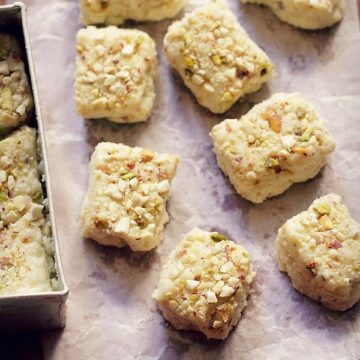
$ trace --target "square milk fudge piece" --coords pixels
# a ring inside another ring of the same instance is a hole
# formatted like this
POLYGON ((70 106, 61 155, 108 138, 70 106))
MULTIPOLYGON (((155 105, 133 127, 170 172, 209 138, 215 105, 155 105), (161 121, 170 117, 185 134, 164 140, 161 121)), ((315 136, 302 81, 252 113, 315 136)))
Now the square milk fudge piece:
POLYGON ((173 68, 178 72, 199 103, 214 113, 225 113, 237 100, 245 95, 259 90, 262 85, 272 77, 273 65, 268 57, 248 36, 226 4, 221 1, 212 1, 207 4, 186 15, 183 19, 172 24, 169 28, 164 40, 164 50, 168 60, 173 68))
POLYGON ((53 252, 51 240, 50 225, 44 211, 42 188, 39 179, 37 156, 36 131, 28 127, 22 127, 0 142, 0 295, 52 291, 52 281, 49 274, 55 270, 52 258, 53 252))
POLYGON ((25 70, 24 63, 21 58, 21 51, 17 39, 10 35, 4 33, 0 33, 0 113, 0 131, 15 127, 24 122, 28 119, 32 112, 33 106, 33 101, 30 88, 25 70))
POLYGON ((352 219, 346 206, 341 203, 341 197, 334 194, 329 194, 314 201, 310 208, 290 219, 279 229, 276 241, 276 257, 280 270, 287 273, 290 278, 295 289, 314 300, 318 301, 331 310, 343 311, 353 306, 360 298, 360 224, 352 219))
POLYGON ((153 298, 157 303, 163 315, 176 329, 201 331, 207 338, 218 339, 225 339, 234 326, 238 323, 242 312, 246 306, 251 284, 255 276, 251 263, 251 259, 248 253, 242 246, 237 244, 218 233, 211 233, 195 228, 179 243, 171 254, 162 269, 157 288, 153 293, 153 298))
POLYGON ((96 147, 91 159, 90 168, 89 189, 83 205, 80 221, 84 237, 91 238, 103 245, 108 245, 120 247, 127 245, 134 251, 147 251, 153 249, 161 242, 164 225, 169 220, 166 208, 166 202, 170 194, 170 184, 175 174, 179 158, 165 154, 160 154, 137 147, 133 148, 122 144, 100 143, 96 147))
POLYGON ((139 30, 119 29, 113 26, 98 29, 92 26, 80 30, 77 35, 76 97, 77 110, 84 118, 105 118, 118 123, 128 123, 144 121, 150 117, 155 97, 154 83, 156 74, 157 62, 157 55, 154 41, 145 33, 139 30))
POLYGON ((81 15, 80 20, 83 25, 94 25, 98 24, 113 25, 120 25, 127 20, 144 21, 156 21, 173 17, 185 6, 187 0, 80 0, 81 15))
POLYGON ((270 7, 279 19, 292 25, 303 29, 312 30, 322 29, 333 25, 341 20, 345 10, 345 0, 326 0, 322 1, 318 0, 288 0, 285 2, 280 2, 276 0, 242 0, 243 3, 253 3, 263 5, 270 7))
POLYGON ((324 165, 328 156, 335 148, 334 140, 325 127, 320 117, 314 110, 310 103, 297 93, 291 94, 278 93, 274 95, 269 99, 255 106, 245 115, 238 120, 232 119, 226 120, 215 126, 210 133, 219 166, 228 177, 238 193, 246 199, 254 203, 261 203, 266 199, 281 194, 294 183, 303 182, 316 176, 324 165))

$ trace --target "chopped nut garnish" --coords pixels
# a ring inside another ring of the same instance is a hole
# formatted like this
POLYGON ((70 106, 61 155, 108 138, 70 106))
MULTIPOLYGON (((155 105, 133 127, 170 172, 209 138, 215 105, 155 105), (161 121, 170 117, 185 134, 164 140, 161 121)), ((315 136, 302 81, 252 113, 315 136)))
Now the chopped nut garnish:
POLYGON ((19 45, 15 37, 0 32, 0 42, 1 46, 0 55, 0 131, 6 130, 15 127, 26 120, 30 115, 33 104, 30 87, 29 86, 24 64, 21 58, 21 53, 19 45))
POLYGON ((12 94, 12 92, 10 88, 8 87, 4 87, 1 91, 2 104, 1 106, 4 111, 11 111, 13 107, 12 94))
POLYGON ((217 303, 218 301, 218 300, 215 293, 212 291, 207 291, 206 296, 208 302, 211 303, 217 303))
POLYGON ((278 133, 280 133, 281 129, 281 118, 276 112, 274 109, 267 109, 265 113, 263 115, 264 119, 268 121, 269 123, 270 128, 275 132, 278 133))
MULTIPOLYGON (((336 240, 335 240, 328 245, 329 248, 338 249, 342 247, 342 243, 336 240)), ((360 269, 360 268, 358 269, 359 271, 360 269)))
POLYGON ((255 275, 252 269, 251 260, 247 252, 239 245, 227 239, 219 242, 211 240, 211 236, 219 233, 211 233, 198 229, 194 229, 179 242, 169 257, 162 269, 158 285, 153 295, 165 317, 178 329, 189 329, 201 331, 209 338, 215 338, 222 339, 226 337, 237 318, 246 305, 246 299, 250 290, 250 285, 255 275), (215 332, 213 328, 214 321, 220 321, 215 332), (187 251, 180 258, 177 253, 187 251), (171 310, 171 318, 167 318, 168 310, 171 310), (243 281, 238 280, 243 276, 243 281))
POLYGON ((199 286, 200 282, 201 281, 191 280, 186 280, 186 285, 189 290, 193 290, 199 286))
POLYGON ((267 162, 267 167, 271 168, 275 168, 279 167, 280 164, 278 160, 274 158, 272 158, 272 157, 268 159, 267 162))
POLYGON ((227 240, 227 237, 219 233, 215 232, 216 233, 211 233, 210 236, 212 240, 217 242, 227 240))
POLYGON ((90 167, 90 186, 88 194, 83 206, 80 220, 83 231, 84 237, 92 238, 102 244, 121 247, 128 244, 133 251, 147 251, 157 246, 162 239, 163 226, 169 219, 166 209, 166 204, 170 191, 170 182, 175 174, 178 161, 177 157, 164 154, 159 154, 137 147, 131 147, 121 144, 106 143, 98 144, 92 156, 90 167), (107 224, 106 228, 98 229, 101 223, 107 224))
POLYGON ((307 267, 307 268, 311 269, 315 269, 317 265, 317 263, 315 262, 310 262, 306 265, 307 267))
POLYGON ((331 230, 333 227, 333 223, 329 216, 325 215, 324 215, 320 217, 319 222, 326 230, 331 230))
POLYGON ((330 214, 331 208, 330 210, 330 206, 326 203, 319 203, 315 205, 314 208, 319 214, 323 215, 328 214, 326 215, 330 214))
POLYGON ((221 101, 226 102, 231 102, 233 99, 233 95, 229 92, 228 91, 224 93, 221 98, 221 101))
POLYGON ((212 1, 185 15, 182 19, 169 27, 164 40, 164 51, 172 67, 179 72, 186 85, 193 93, 201 105, 206 107, 215 113, 223 113, 228 109, 240 98, 259 89, 264 82, 272 77, 272 65, 266 54, 248 37, 225 2, 212 1))
POLYGON ((130 172, 126 173, 126 174, 121 176, 121 179, 126 181, 131 180, 134 178, 135 178, 136 175, 134 173, 130 172))
POLYGON ((227 297, 233 294, 234 294, 235 290, 235 289, 227 285, 225 285, 222 290, 219 296, 222 297, 227 297))
POLYGON ((8 200, 8 195, 3 191, 1 191, 0 194, 0 203, 2 203, 8 200))
POLYGON ((191 68, 193 67, 195 63, 194 60, 189 57, 186 57, 184 61, 187 68, 191 68))
POLYGON ((120 29, 114 26, 98 28, 91 26, 78 31, 77 38, 77 46, 83 49, 76 57, 76 103, 78 112, 84 117, 90 119, 105 118, 118 123, 131 123, 145 121, 150 117, 154 102, 155 96, 154 80, 156 75, 157 61, 157 56, 155 43, 147 33, 133 29, 120 29))
POLYGON ((221 57, 218 55, 213 55, 211 58, 213 63, 217 65, 221 65, 222 63, 221 57))
POLYGON ((143 150, 142 153, 142 160, 143 162, 147 162, 151 161, 154 157, 154 152, 153 152, 149 150, 143 150))
POLYGON ((308 152, 306 148, 302 147, 295 146, 290 149, 295 153, 299 153, 306 156, 308 155, 308 152))
POLYGON ((300 139, 298 139, 302 142, 306 142, 310 140, 313 130, 313 128, 312 127, 308 127, 300 137, 300 139))

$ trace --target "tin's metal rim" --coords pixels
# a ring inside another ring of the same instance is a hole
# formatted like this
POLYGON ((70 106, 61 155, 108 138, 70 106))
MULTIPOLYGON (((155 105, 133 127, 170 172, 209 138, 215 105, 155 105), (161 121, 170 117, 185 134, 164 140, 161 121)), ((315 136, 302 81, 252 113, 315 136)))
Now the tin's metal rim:
POLYGON ((33 299, 47 297, 68 297, 69 289, 65 281, 62 265, 59 245, 58 241, 57 230, 54 212, 54 208, 51 193, 51 185, 46 147, 46 142, 44 134, 44 128, 40 108, 39 98, 37 89, 37 85, 30 43, 26 13, 26 7, 24 3, 20 2, 15 2, 12 4, 0 6, 0 9, 5 10, 19 9, 21 14, 21 20, 28 64, 35 107, 35 112, 38 129, 38 135, 41 141, 41 148, 44 165, 45 184, 47 192, 47 196, 49 203, 49 210, 52 232, 52 236, 54 244, 54 254, 58 279, 62 289, 46 292, 35 292, 20 294, 12 294, 0 295, 0 303, 6 300, 26 299, 33 298, 33 299))

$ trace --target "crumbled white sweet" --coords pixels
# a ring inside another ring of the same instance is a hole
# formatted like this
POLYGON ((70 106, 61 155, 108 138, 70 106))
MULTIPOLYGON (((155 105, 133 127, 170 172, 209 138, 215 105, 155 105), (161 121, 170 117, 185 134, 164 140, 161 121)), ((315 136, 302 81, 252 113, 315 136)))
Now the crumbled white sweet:
POLYGON ((160 154, 137 147, 133 148, 122 144, 100 143, 96 148, 93 154, 90 165, 90 176, 88 193, 84 202, 80 220, 84 237, 92 238, 102 244, 121 247, 127 245, 134 251, 149 251, 161 242, 164 225, 168 220, 166 209, 166 202, 170 194, 170 182, 175 175, 177 166, 179 161, 177 157, 164 154, 160 154))
POLYGON ((14 127, 27 120, 33 108, 33 102, 30 88, 25 70, 24 63, 21 58, 21 53, 19 45, 15 37, 4 33, 0 33, 0 112, 0 131, 3 130, 14 127))
POLYGON ((311 298, 320 302, 329 309, 343 311, 353 306, 360 298, 360 224, 352 219, 347 208, 341 202, 340 196, 333 194, 329 194, 314 201, 310 208, 290 219, 279 229, 276 244, 276 255, 280 270, 287 273, 296 289, 311 298))
POLYGON ((240 195, 255 203, 260 203, 268 198, 282 193, 294 183, 305 181, 317 175, 320 170, 324 165, 328 156, 335 148, 335 141, 328 132, 319 116, 313 109, 310 103, 298 94, 284 94, 280 93, 274 95, 269 99, 255 106, 239 120, 233 119, 224 121, 214 127, 210 134, 214 143, 214 148, 219 166, 228 177, 240 195))
POLYGON ((144 21, 156 21, 173 17, 184 7, 186 0, 80 0, 81 15, 80 20, 83 25, 93 25, 97 24, 114 25, 120 25, 127 20, 144 21))
POLYGON ((242 310, 246 307, 251 284, 254 278, 255 274, 252 268, 250 256, 243 247, 229 240, 223 235, 216 233, 211 233, 198 229, 194 229, 179 243, 170 255, 161 272, 159 282, 153 296, 164 316, 175 328, 185 330, 196 330, 204 333, 208 338, 225 339, 240 319, 242 310))
POLYGON ((212 1, 186 15, 183 19, 172 24, 169 28, 164 40, 164 51, 172 67, 176 69, 184 80, 185 84, 192 92, 200 104, 215 113, 222 113, 229 109, 240 97, 256 91, 267 81, 272 77, 273 65, 267 56, 248 36, 226 4, 221 1, 212 1))
POLYGON ((287 1, 279 0, 242 0, 243 3, 252 3, 269 6, 281 20, 297 27, 310 30, 322 29, 333 25, 342 19, 345 9, 345 0, 285 0, 287 1))
POLYGON ((113 26, 98 28, 91 26, 79 31, 77 36, 76 97, 77 111, 86 118, 107 118, 112 121, 122 123, 137 122, 147 120, 151 114, 155 97, 154 79, 156 75, 157 61, 156 47, 154 41, 144 32, 138 30, 120 29, 113 26))
POLYGON ((28 127, 23 127, 0 142, 0 258, 0 294, 14 294, 50 291, 57 286, 57 282, 53 256, 54 252, 51 235, 51 226, 44 206, 42 189, 39 178, 36 149, 36 131, 28 127))

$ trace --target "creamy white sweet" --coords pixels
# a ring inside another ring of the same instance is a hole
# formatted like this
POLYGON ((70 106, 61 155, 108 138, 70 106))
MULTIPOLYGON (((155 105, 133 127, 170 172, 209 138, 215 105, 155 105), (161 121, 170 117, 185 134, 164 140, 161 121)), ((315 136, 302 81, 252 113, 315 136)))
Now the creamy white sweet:
POLYGON ((0 33, 0 113, 0 131, 15 127, 27 120, 32 111, 33 105, 33 101, 30 88, 25 70, 25 66, 23 61, 21 58, 21 51, 17 39, 10 35, 4 33, 0 33))
POLYGON ((276 256, 280 270, 287 273, 290 278, 295 289, 309 297, 321 303, 329 309, 343 311, 353 306, 360 298, 360 224, 352 219, 347 208, 341 202, 340 196, 333 194, 329 194, 314 201, 310 208, 290 219, 279 229, 276 241, 276 256))
POLYGON ((157 303, 163 315, 176 329, 185 330, 195 330, 204 333, 207 338, 220 339, 225 339, 241 317, 241 313, 246 306, 251 284, 255 276, 251 263, 251 259, 248 253, 242 246, 237 244, 218 233, 210 233, 196 228, 186 235, 170 255, 160 274, 160 278, 157 288, 153 293, 153 297, 157 303))
POLYGON ((158 245, 162 239, 164 225, 169 219, 166 209, 166 202, 170 194, 170 184, 175 174, 179 160, 177 157, 165 154, 160 154, 137 147, 133 148, 122 144, 99 143, 92 156, 90 167, 89 189, 83 205, 80 221, 84 237, 92 238, 101 244, 121 247, 127 245, 134 251, 149 251, 158 245))
POLYGON ((103 24, 108 25, 120 25, 127 20, 144 21, 158 21, 167 18, 173 17, 186 5, 186 0, 80 0, 81 15, 80 20, 82 24, 87 25, 103 24))
POLYGON ((332 26, 342 19, 345 9, 345 0, 262 0, 240 0, 244 3, 252 3, 269 6, 278 17, 283 21, 300 28, 310 30, 314 30, 321 29, 332 26))
POLYGON ((192 92, 200 104, 215 113, 222 113, 229 109, 237 100, 247 94, 257 91, 267 81, 272 77, 273 66, 267 55, 250 39, 248 35, 238 22, 235 16, 224 2, 218 1, 212 1, 188 14, 180 21, 175 22, 170 26, 164 39, 164 50, 167 58, 171 65, 181 76, 185 84, 192 92))
POLYGON ((36 140, 36 131, 28 127, 23 127, 0 142, 0 294, 17 294, 50 291, 56 286, 56 275, 53 258, 53 246, 51 236, 51 229, 44 202, 41 184, 39 180, 36 140))
POLYGON ((269 99, 255 106, 245 115, 238 119, 225 120, 213 128, 210 135, 214 143, 214 148, 219 166, 228 177, 238 193, 246 199, 259 204, 268 198, 281 194, 294 183, 306 181, 316 176, 326 162, 327 157, 335 148, 335 141, 325 127, 318 113, 314 111, 312 105, 299 94, 286 94, 280 93, 274 95, 269 99))
POLYGON ((79 114, 86 118, 107 118, 113 122, 124 123, 144 121, 150 117, 155 97, 154 83, 156 74, 157 62, 157 56, 155 43, 146 33, 138 30, 120 29, 113 26, 102 28, 96 28, 91 26, 79 31, 77 35, 76 86, 76 103, 79 114))

